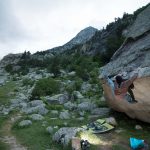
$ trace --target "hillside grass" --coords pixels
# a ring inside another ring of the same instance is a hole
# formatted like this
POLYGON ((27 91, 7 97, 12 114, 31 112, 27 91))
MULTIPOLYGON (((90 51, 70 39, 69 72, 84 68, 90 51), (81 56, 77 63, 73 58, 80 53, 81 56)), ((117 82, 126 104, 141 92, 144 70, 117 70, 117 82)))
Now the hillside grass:
POLYGON ((10 99, 14 98, 14 96, 9 95, 10 92, 14 92, 16 86, 14 81, 9 81, 11 82, 6 83, 6 85, 2 86, 0 86, 0 105, 8 105, 10 101, 10 99))
MULTIPOLYGON (((9 117, 0 116, 0 139, 2 134, 2 133, 1 129, 4 124, 5 120, 9 117)), ((9 147, 4 143, 0 141, 0 150, 9 150, 9 147)))
POLYGON ((71 149, 71 145, 69 143, 69 146, 63 147, 61 144, 53 142, 52 139, 52 135, 48 134, 46 130, 47 127, 50 126, 54 127, 54 130, 53 135, 59 128, 64 127, 65 127, 64 123, 67 123, 67 127, 80 127, 85 124, 88 123, 87 114, 84 121, 78 121, 75 119, 64 120, 58 119, 52 119, 50 118, 51 114, 49 113, 50 114, 46 115, 44 121, 45 121, 47 122, 45 126, 42 126, 42 123, 43 121, 33 121, 33 124, 29 127, 22 128, 18 127, 18 125, 19 121, 16 122, 13 127, 12 130, 14 134, 20 142, 23 145, 27 146, 29 150, 43 150, 47 149, 60 150, 69 150, 71 149))
MULTIPOLYGON (((0 86, 0 106, 3 105, 8 105, 10 103, 10 99, 14 97, 12 96, 11 96, 7 93, 14 92, 15 86, 15 82, 11 81, 11 82, 6 83, 6 85, 2 86, 0 86)), ((4 123, 8 118, 9 117, 0 115, 0 135, 2 135, 2 133, 1 129, 4 124, 4 123)), ((6 144, 0 141, 0 150, 8 150, 9 148, 6 144)))

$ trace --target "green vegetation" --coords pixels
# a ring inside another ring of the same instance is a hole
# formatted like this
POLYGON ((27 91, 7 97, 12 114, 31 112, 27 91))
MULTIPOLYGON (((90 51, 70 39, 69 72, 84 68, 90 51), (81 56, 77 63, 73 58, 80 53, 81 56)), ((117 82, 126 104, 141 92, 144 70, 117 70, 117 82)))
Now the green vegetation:
MULTIPOLYGON (((4 123, 7 118, 8 117, 0 116, 0 135, 2 135, 2 133, 1 129, 4 123)), ((4 143, 0 141, 0 150, 9 150, 9 147, 4 143)))
POLYGON ((24 78, 22 82, 23 86, 29 86, 27 85, 32 86, 33 86, 34 82, 34 81, 28 78, 25 78, 25 80, 24 78))
POLYGON ((60 84, 59 81, 57 81, 52 78, 45 78, 43 79, 39 79, 41 80, 37 81, 36 85, 33 91, 32 90, 32 95, 31 99, 38 98, 42 97, 40 96, 45 96, 59 93, 60 84))
MULTIPOLYGON (((62 150, 70 150, 70 145, 66 147, 62 147, 62 145, 58 143, 53 142, 52 139, 52 135, 51 135, 46 132, 46 127, 50 126, 54 127, 54 133, 60 128, 65 126, 64 123, 67 123, 67 127, 73 127, 77 126, 79 127, 82 125, 87 123, 88 121, 87 115, 86 114, 85 120, 81 121, 74 119, 65 120, 57 119, 52 119, 49 117, 53 115, 50 112, 49 114, 45 116, 46 126, 42 126, 42 122, 44 121, 32 122, 34 123, 30 126, 25 128, 22 128, 18 127, 18 123, 23 119, 17 121, 14 125, 12 129, 14 134, 17 136, 18 142, 19 140, 21 144, 27 146, 29 150, 43 150, 47 149, 62 150)), ((54 107, 51 109, 56 108, 58 107, 54 107)), ((77 113, 76 116, 78 116, 77 113)), ((28 118, 23 118, 26 119, 28 118)))
POLYGON ((15 82, 13 81, 6 83, 6 85, 0 87, 0 104, 2 105, 7 104, 10 102, 10 98, 11 99, 15 96, 13 96, 8 93, 14 92, 15 88, 15 82))
POLYGON ((5 66, 5 69, 6 71, 11 73, 13 70, 13 68, 11 64, 9 64, 5 66))
MULTIPOLYGON (((13 92, 15 88, 15 83, 13 82, 8 82, 10 83, 6 83, 6 85, 0 87, 0 107, 1 105, 5 105, 9 104, 10 101, 9 100, 14 97, 10 95, 7 93, 13 92)), ((1 129, 4 124, 4 123, 8 118, 8 117, 0 115, 0 135, 2 135, 2 133, 3 133, 1 129)), ((8 150, 9 148, 7 145, 0 141, 0 149, 3 150, 8 150)))
POLYGON ((0 150, 9 150, 9 148, 4 142, 3 144, 0 140, 0 150))

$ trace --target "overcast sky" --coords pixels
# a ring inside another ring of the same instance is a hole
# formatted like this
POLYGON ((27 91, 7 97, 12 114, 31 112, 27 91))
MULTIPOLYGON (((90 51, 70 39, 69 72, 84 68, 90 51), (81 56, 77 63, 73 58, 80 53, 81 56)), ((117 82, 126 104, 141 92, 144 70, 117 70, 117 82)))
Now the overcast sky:
POLYGON ((124 12, 131 13, 137 9, 147 4, 148 4, 149 0, 0 0, 0 58, 9 53, 16 53, 23 52, 26 50, 32 53, 37 51, 44 50, 57 46, 63 45, 76 35, 79 31, 89 26, 92 26, 98 29, 104 27, 110 22, 114 21, 114 17, 122 17, 124 12))

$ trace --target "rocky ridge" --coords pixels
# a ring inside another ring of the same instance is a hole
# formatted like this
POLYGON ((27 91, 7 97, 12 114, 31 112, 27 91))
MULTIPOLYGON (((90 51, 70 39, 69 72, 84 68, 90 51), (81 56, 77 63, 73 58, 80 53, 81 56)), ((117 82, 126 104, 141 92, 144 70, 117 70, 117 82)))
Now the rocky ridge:
POLYGON ((137 16, 137 18, 132 26, 128 29, 128 33, 126 37, 126 39, 123 44, 116 52, 111 59, 111 60, 107 65, 103 67, 104 71, 108 72, 113 75, 114 73, 114 75, 124 71, 129 72, 133 71, 136 68, 140 67, 141 69, 140 76, 149 76, 150 74, 150 67, 149 69, 150 63, 150 24, 148 20, 150 20, 149 11, 150 13, 150 6, 149 6, 137 16))

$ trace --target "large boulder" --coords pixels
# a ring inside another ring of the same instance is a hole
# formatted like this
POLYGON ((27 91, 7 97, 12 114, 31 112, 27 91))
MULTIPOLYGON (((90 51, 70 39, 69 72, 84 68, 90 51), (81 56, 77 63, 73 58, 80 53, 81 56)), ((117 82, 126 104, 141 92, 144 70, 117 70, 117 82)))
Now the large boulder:
POLYGON ((137 17, 135 21, 132 26, 128 29, 129 31, 126 39, 122 45, 116 52, 111 59, 111 60, 107 65, 102 68, 101 67, 102 74, 105 73, 109 75, 115 75, 122 72, 127 72, 129 76, 131 76, 136 68, 138 68, 138 78, 135 80, 134 85, 135 85, 134 92, 135 98, 138 102, 134 104, 132 104, 128 102, 124 99, 121 100, 116 97, 112 92, 108 84, 103 84, 104 94, 107 102, 110 107, 116 110, 121 112, 125 112, 129 117, 139 119, 143 121, 148 122, 150 123, 150 100, 149 102, 150 96, 150 92, 149 94, 150 88, 150 20, 150 5, 144 9, 137 17))

